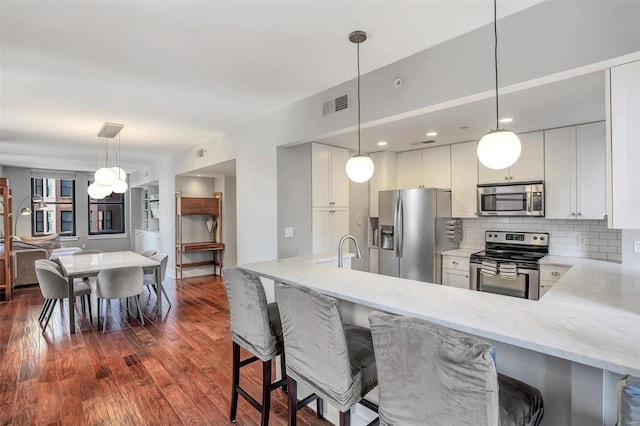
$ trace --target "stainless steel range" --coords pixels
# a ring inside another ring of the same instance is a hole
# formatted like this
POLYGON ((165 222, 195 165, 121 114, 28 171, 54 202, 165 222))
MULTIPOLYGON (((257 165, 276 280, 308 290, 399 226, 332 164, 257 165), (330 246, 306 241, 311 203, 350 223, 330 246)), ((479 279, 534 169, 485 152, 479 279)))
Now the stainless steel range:
POLYGON ((517 297, 538 300, 540 292, 539 285, 539 260, 548 254, 549 233, 491 231, 485 231, 485 250, 471 255, 470 264, 471 289, 517 297))

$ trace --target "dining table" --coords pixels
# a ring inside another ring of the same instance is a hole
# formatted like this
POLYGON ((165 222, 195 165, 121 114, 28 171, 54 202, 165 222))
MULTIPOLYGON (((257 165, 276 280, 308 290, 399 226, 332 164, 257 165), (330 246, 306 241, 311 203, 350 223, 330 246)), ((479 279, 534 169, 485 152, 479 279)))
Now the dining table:
MULTIPOLYGON (((156 283, 157 311, 158 318, 162 318, 162 299, 161 264, 158 262, 142 255, 131 251, 117 251, 92 254, 84 254, 60 256, 58 259, 62 267, 64 274, 68 281, 68 294, 73 296, 74 290, 74 279, 95 276, 104 270, 115 268, 137 266, 141 267, 146 271, 155 270, 156 283)), ((68 313, 70 328, 70 334, 75 334, 75 314, 74 303, 68 303, 68 313)))

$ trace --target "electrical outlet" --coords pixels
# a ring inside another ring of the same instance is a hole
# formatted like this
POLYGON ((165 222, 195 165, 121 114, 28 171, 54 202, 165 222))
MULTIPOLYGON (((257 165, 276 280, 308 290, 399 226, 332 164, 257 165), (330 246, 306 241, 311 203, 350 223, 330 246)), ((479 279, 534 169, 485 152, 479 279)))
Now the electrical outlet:
POLYGON ((634 241, 634 252, 636 253, 640 253, 640 241, 634 241))
POLYGON ((578 241, 578 246, 582 247, 586 246, 587 241, 586 236, 578 236, 577 243, 578 241))
POLYGON ((293 236, 293 227, 285 227, 284 230, 284 238, 292 238, 293 236))

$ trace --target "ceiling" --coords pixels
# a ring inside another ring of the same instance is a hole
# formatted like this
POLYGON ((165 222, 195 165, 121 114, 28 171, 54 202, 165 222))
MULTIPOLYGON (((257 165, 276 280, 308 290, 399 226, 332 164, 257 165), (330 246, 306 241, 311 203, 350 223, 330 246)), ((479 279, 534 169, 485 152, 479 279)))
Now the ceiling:
MULTIPOLYGON (((105 120, 126 125, 122 132, 122 162, 127 172, 140 168, 155 156, 172 154, 209 141, 240 124, 355 77, 354 47, 346 38, 353 29, 367 30, 369 38, 364 46, 361 67, 363 74, 489 23, 492 19, 492 0, 374 1, 141 1, 52 1, 0 1, 1 90, 0 95, 0 165, 52 167, 85 170, 96 167, 98 146, 96 134, 105 120)), ((499 5, 499 18, 523 10, 541 0, 502 0, 499 5)))
MULTIPOLYGON (((499 97, 500 117, 513 117, 513 122, 499 126, 519 133, 603 120, 605 119, 605 79, 604 72, 597 72, 502 95, 499 97)), ((361 151, 369 153, 384 150, 399 152, 427 147, 479 139, 495 126, 495 97, 491 95, 485 99, 453 107, 440 109, 433 112, 361 129, 361 151), (430 131, 436 131, 438 136, 425 136, 430 131), (386 141, 388 145, 381 147, 376 144, 380 141, 386 141), (435 142, 427 144, 420 143, 430 140, 435 142)), ((322 143, 357 150, 357 134, 355 130, 343 134, 318 140, 322 143)))

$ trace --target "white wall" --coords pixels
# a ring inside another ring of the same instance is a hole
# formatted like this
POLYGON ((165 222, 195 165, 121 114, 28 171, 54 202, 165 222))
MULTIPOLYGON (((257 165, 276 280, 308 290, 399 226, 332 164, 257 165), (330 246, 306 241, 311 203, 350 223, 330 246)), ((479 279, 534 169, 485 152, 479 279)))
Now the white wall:
POLYGON ((623 265, 636 266, 640 265, 640 253, 634 252, 634 241, 640 241, 640 230, 622 230, 622 261, 623 265))

